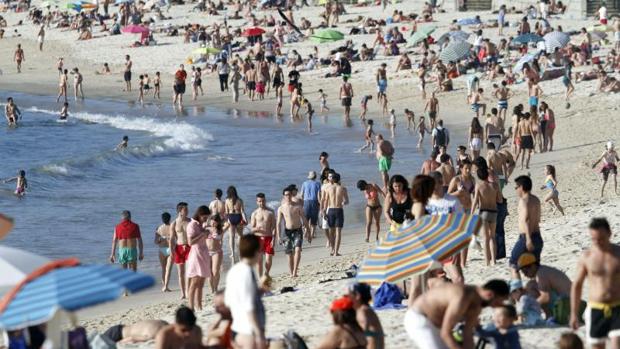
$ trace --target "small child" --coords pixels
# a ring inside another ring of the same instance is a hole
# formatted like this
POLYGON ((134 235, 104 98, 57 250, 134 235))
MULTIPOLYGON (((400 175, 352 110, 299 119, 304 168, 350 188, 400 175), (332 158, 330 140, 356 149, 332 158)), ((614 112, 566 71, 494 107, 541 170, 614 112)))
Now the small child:
POLYGON ((517 315, 514 306, 510 305, 504 305, 495 309, 493 316, 493 325, 485 329, 480 328, 476 331, 480 337, 480 341, 485 342, 492 342, 495 349, 521 349, 519 334, 517 329, 514 325, 517 315))
POLYGON ((160 99, 160 88, 161 80, 160 73, 158 70, 155 74, 155 77, 153 81, 154 87, 153 97, 159 99, 160 99))
POLYGON ((312 133, 312 119, 314 112, 314 110, 311 104, 308 100, 309 99, 304 98, 302 101, 302 105, 305 106, 306 110, 307 119, 308 131, 310 133, 312 133))
POLYGON ((128 146, 128 141, 129 139, 127 135, 123 136, 122 141, 116 146, 115 150, 117 151, 119 150, 123 150, 127 148, 128 146))
POLYGON ((68 114, 68 109, 69 105, 68 102, 64 102, 63 106, 61 109, 59 117, 59 120, 67 120, 68 114))
POLYGON ((144 90, 145 86, 144 81, 144 75, 139 75, 139 96, 138 101, 141 103, 143 103, 144 99, 144 90))
POLYGON ((545 184, 540 188, 541 190, 550 189, 549 193, 545 196, 544 201, 551 205, 552 209, 557 209, 564 216, 564 211, 559 201, 559 193, 557 189, 556 168, 552 165, 546 165, 545 168, 544 173, 546 177, 545 180, 545 184))
POLYGON ((365 141, 365 145, 359 149, 359 153, 366 149, 370 147, 370 153, 374 152, 374 139, 373 141, 374 132, 373 128, 374 122, 371 118, 367 122, 367 127, 364 135, 365 141))
POLYGON ((320 89, 318 90, 319 94, 320 108, 321 106, 320 112, 323 113, 330 110, 327 106, 327 99, 326 101, 327 95, 322 91, 324 90, 320 89))
POLYGON ((412 124, 415 131, 415 116, 414 112, 406 108, 404 111, 405 114, 407 119, 407 130, 410 131, 411 131, 412 124))
POLYGON ((580 337, 575 333, 570 332, 566 332, 562 334, 558 343, 558 349, 584 349, 584 346, 582 341, 580 337))
POLYGON ((19 197, 23 197, 26 193, 26 189, 28 185, 26 177, 26 173, 23 169, 18 172, 18 176, 7 179, 2 182, 6 183, 14 181, 16 182, 16 188, 14 194, 19 197))
MULTIPOLYGON (((389 126, 391 134, 391 138, 394 139, 395 137, 396 120, 395 111, 396 110, 392 109, 390 111, 389 122, 389 126)), ((384 99, 386 98, 385 96, 384 99)))
POLYGON ((363 121, 367 120, 366 119, 366 115, 368 110, 367 104, 370 99, 372 99, 372 95, 364 95, 366 96, 362 97, 361 104, 362 111, 360 115, 360 119, 363 121))
POLYGON ((510 281, 510 298, 515 303, 520 324, 524 326, 536 326, 546 323, 542 318, 542 310, 540 305, 535 298, 527 292, 524 288, 521 280, 516 279, 510 281))
POLYGON ((145 95, 148 95, 150 88, 151 90, 150 83, 150 79, 148 75, 149 74, 144 74, 144 79, 143 77, 144 83, 144 87, 145 95))

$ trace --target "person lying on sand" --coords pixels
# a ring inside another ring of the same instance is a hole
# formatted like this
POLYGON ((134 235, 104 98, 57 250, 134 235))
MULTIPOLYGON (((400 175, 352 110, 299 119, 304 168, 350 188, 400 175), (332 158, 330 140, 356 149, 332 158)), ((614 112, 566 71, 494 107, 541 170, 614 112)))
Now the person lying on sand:
POLYGON ((161 329, 169 324, 165 321, 161 320, 143 320, 130 325, 126 325, 120 324, 112 326, 105 331, 103 335, 115 343, 129 343, 144 342, 153 340, 161 329))
POLYGON ((200 327, 196 325, 196 317, 193 311, 185 306, 181 306, 176 312, 175 317, 175 323, 171 325, 168 325, 160 330, 155 337, 155 349, 176 349, 180 348, 191 349, 196 349, 203 348, 202 343, 202 331, 200 327))

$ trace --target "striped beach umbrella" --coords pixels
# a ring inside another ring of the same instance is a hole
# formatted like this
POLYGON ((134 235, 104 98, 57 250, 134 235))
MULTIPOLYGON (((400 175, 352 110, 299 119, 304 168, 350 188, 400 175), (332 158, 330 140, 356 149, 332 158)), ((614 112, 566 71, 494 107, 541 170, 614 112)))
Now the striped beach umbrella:
POLYGON ((540 41, 544 41, 544 39, 540 36, 535 34, 529 33, 525 34, 519 35, 514 38, 513 37, 512 43, 523 44, 527 44, 532 42, 535 43, 540 41))
POLYGON ((456 41, 451 43, 440 52, 439 58, 442 62, 446 63, 451 62, 457 62, 465 58, 470 54, 471 46, 468 42, 464 41, 456 41))
POLYGON ((467 41, 470 35, 470 33, 465 32, 461 30, 454 30, 456 31, 451 31, 447 32, 440 36, 437 40, 437 44, 442 44, 448 40, 452 42, 455 41, 467 41))
POLYGON ((0 328, 9 330, 18 329, 40 324, 49 321, 59 309, 71 312, 117 299, 127 292, 136 292, 150 287, 155 283, 154 278, 145 274, 134 272, 111 265, 80 265, 76 259, 69 259, 53 262, 36 271, 21 284, 4 296, 0 303, 0 328))
POLYGON ((5 246, 0 246, 0 276, 0 297, 4 294, 12 289, 17 285, 31 273, 40 267, 50 262, 50 260, 42 256, 18 249, 5 246))
POLYGON ((547 52, 554 52, 556 48, 562 48, 566 46, 570 42, 570 38, 568 34, 558 31, 554 31, 547 34, 543 37, 545 45, 547 52))
POLYGON ((431 33, 432 33, 436 30, 436 26, 428 25, 426 26, 421 27, 407 39, 407 46, 414 46, 425 39, 429 37, 431 33))
POLYGON ((479 219, 478 215, 454 214, 448 215, 426 216, 406 226, 401 227, 397 232, 388 234, 385 240, 372 250, 363 262, 357 276, 358 282, 365 282, 371 285, 379 285, 383 282, 394 283, 426 272, 441 265, 442 261, 454 255, 468 246, 472 235, 479 229, 479 219))

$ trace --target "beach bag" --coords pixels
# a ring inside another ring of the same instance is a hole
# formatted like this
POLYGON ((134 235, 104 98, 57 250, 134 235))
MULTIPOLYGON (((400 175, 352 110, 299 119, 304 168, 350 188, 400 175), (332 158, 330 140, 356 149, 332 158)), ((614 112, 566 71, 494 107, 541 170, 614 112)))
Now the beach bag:
POLYGON ((282 336, 285 343, 287 349, 308 349, 308 348, 301 336, 293 330, 290 330, 282 336))
POLYGON ((373 307, 377 309, 386 308, 384 309, 394 308, 398 308, 402 307, 403 296, 400 290, 396 285, 385 282, 383 282, 377 290, 374 297, 373 302, 373 307))

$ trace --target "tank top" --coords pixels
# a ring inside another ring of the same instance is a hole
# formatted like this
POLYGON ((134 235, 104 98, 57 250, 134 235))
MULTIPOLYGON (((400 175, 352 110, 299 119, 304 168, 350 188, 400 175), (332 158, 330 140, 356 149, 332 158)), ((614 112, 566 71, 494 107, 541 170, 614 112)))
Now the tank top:
POLYGON ((186 245, 188 241, 187 236, 187 231, 186 229, 189 222, 184 220, 180 217, 177 217, 175 221, 175 230, 177 237, 177 244, 182 245, 186 245))
POLYGON ((393 221, 401 225, 405 220, 405 219, 410 217, 411 213, 412 201, 409 193, 407 193, 407 197, 404 203, 397 203, 392 193, 391 195, 390 214, 393 221))

